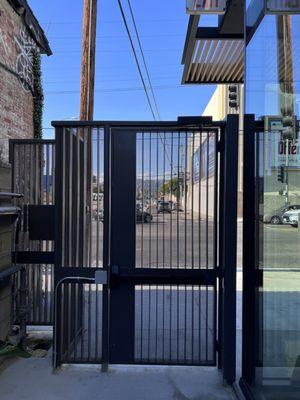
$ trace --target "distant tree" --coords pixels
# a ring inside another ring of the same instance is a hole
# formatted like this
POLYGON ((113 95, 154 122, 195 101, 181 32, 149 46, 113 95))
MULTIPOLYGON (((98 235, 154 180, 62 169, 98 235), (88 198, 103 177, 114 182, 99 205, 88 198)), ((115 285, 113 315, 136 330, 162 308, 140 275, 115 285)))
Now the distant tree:
POLYGON ((164 184, 162 184, 159 190, 159 192, 163 195, 167 194, 171 194, 175 196, 178 202, 180 198, 180 181, 177 176, 171 179, 173 180, 166 181, 164 184))

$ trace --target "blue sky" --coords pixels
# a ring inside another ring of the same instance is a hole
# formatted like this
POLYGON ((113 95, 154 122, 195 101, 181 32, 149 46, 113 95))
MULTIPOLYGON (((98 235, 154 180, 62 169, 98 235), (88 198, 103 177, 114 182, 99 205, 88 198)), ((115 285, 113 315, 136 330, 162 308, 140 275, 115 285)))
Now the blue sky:
MULTIPOLYGON (((180 115, 200 115, 208 102, 216 86, 181 86, 182 71, 181 60, 188 20, 185 10, 185 0, 175 0, 168 2, 157 0, 145 1, 131 0, 140 35, 162 120, 174 120, 180 115)), ((53 0, 45 2, 38 0, 29 0, 30 5, 48 37, 53 53, 51 57, 43 56, 43 80, 45 96, 44 121, 44 137, 51 137, 54 132, 50 129, 52 120, 78 118, 79 112, 82 10, 84 0, 53 0)), ((98 0, 97 54, 96 61, 95 105, 94 120, 153 120, 142 86, 116 0, 98 0)), ((127 0, 123 0, 128 19, 130 21, 127 5, 127 0)), ((211 20, 205 19, 202 24, 210 24, 211 20)), ((133 25, 129 23, 133 34, 133 25)))

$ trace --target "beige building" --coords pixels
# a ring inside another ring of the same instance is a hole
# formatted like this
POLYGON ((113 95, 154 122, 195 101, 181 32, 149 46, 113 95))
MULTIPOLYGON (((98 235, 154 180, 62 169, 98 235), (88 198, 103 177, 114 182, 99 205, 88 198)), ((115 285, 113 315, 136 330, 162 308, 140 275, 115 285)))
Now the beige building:
MULTIPOLYGON (((212 134, 209 135, 205 133, 200 136, 196 134, 192 144, 190 139, 189 148, 189 165, 190 177, 188 181, 187 200, 188 209, 191 211, 193 209, 195 213, 203 215, 207 215, 212 218, 214 215, 214 211, 213 207, 214 203, 215 173, 215 139, 212 134), (204 164, 199 170, 205 172, 200 175, 195 173, 197 162, 204 164), (200 191, 201 195, 199 197, 199 185, 201 186, 200 191)), ((234 109, 229 106, 229 85, 218 85, 214 93, 208 103, 202 115, 205 116, 212 116, 214 121, 221 121, 225 119, 228 114, 235 114, 239 113, 240 120, 239 127, 239 164, 238 169, 239 173, 238 180, 238 216, 241 217, 242 215, 243 169, 243 140, 242 136, 243 124, 243 86, 239 85, 237 93, 238 103, 238 109, 234 109)))

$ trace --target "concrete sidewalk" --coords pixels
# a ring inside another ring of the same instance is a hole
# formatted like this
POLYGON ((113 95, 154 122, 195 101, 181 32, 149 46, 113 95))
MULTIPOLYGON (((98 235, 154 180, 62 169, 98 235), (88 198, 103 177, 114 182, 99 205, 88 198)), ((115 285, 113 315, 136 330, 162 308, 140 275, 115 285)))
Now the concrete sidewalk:
POLYGON ((231 400, 235 398, 231 388, 223 386, 221 376, 217 368, 199 367, 162 367, 120 366, 112 367, 108 373, 101 373, 100 367, 68 366, 56 373, 51 372, 51 351, 46 358, 19 359, 11 362, 0 374, 1 400, 14 400, 18 399, 27 400, 81 400, 90 399, 113 400, 217 400, 231 400))

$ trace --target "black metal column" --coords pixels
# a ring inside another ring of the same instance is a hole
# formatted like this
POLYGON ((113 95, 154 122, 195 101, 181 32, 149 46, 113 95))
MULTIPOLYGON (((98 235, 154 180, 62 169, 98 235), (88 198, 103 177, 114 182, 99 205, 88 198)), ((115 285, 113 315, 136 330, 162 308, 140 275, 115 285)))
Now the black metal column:
POLYGON ((242 357, 242 379, 250 385, 254 380, 255 376, 255 312, 255 281, 256 277, 255 252, 255 228, 256 224, 255 205, 255 148, 255 119, 254 115, 245 115, 244 120, 244 180, 243 219, 243 334, 242 357))
MULTIPOLYGON (((63 251, 63 237, 62 222, 63 218, 64 196, 65 177, 64 174, 64 137, 63 139, 64 130, 61 126, 55 129, 55 170, 60 172, 55 174, 55 229, 54 252, 54 288, 56 288, 59 281, 58 272, 62 265, 63 251)), ((58 290, 57 296, 53 296, 54 317, 53 332, 54 342, 53 363, 55 368, 61 363, 60 358, 60 352, 62 341, 58 324, 61 319, 61 286, 58 290)))
POLYGON ((223 140, 223 149, 224 153, 222 178, 221 185, 223 185, 223 202, 221 211, 223 218, 222 252, 221 264, 223 271, 223 309, 222 350, 223 378, 230 385, 234 383, 236 374, 236 264, 237 242, 237 187, 238 165, 238 145, 239 119, 238 115, 228 115, 223 140))
MULTIPOLYGON (((105 270, 109 270, 110 261, 109 257, 110 241, 110 188, 111 184, 110 179, 111 159, 110 148, 111 150, 110 139, 110 130, 109 126, 105 126, 104 131, 104 224, 103 247, 103 267, 105 270)), ((103 285, 103 306, 102 313, 103 311, 102 322, 103 326, 102 331, 102 349, 103 371, 108 367, 109 359, 109 291, 107 285, 103 285)))
MULTIPOLYGON (((111 129, 111 136, 112 153, 111 164, 111 225, 110 248, 110 264, 111 268, 124 267, 131 269, 135 269, 135 224, 136 202, 136 135, 134 131, 117 129, 111 129)), ((134 331, 135 301, 134 284, 131 282, 122 282, 122 284, 111 282, 110 291, 110 326, 109 363, 132 363, 134 360, 134 331)))

